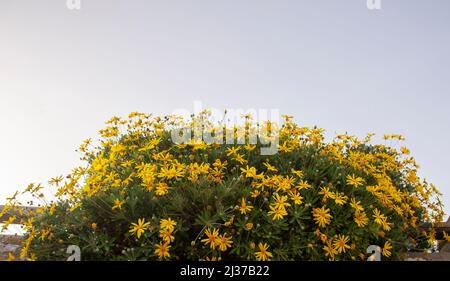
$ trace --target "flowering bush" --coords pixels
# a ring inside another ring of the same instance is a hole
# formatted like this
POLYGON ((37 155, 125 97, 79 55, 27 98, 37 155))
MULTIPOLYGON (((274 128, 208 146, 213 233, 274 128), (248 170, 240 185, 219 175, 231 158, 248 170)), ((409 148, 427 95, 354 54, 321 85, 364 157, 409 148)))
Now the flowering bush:
MULTIPOLYGON (((329 142, 324 142, 323 129, 299 127, 288 116, 279 128, 269 122, 265 123, 269 131, 277 131, 279 139, 278 153, 274 155, 261 155, 259 151, 261 144, 225 144, 197 142, 176 145, 171 139, 172 128, 190 127, 200 119, 206 130, 213 131, 224 126, 208 122, 208 112, 203 112, 188 122, 174 116, 161 118, 133 112, 128 119, 112 118, 105 129, 100 131, 101 139, 97 142, 86 140, 79 149, 87 165, 76 169, 64 179, 60 176, 49 181, 50 186, 56 187, 55 200, 41 206, 30 219, 20 221, 27 229, 20 258, 34 260, 67 260, 66 248, 70 245, 79 245, 83 260, 360 260, 367 259, 366 249, 370 245, 380 245, 383 259, 401 259, 401 253, 413 248, 427 248, 435 234, 419 232, 418 225, 423 222, 441 221, 442 208, 436 188, 417 176, 417 165, 407 149, 372 143, 370 134, 362 140, 350 135, 338 135, 329 142)), ((245 116, 244 131, 236 127, 225 128, 225 132, 232 132, 236 138, 246 138, 256 127, 250 116, 245 116)), ((24 191, 40 199, 45 196, 41 185, 32 184, 24 191)), ((12 197, 7 209, 17 208, 18 202, 12 197)), ((403 140, 400 135, 386 135, 384 139, 403 140)))

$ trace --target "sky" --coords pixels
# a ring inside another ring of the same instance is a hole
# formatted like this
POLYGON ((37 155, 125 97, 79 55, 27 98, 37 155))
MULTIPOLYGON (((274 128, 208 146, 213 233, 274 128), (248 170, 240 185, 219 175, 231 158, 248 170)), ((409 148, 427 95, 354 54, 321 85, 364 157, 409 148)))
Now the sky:
POLYGON ((22 189, 30 182, 47 182, 51 177, 66 174, 81 163, 75 150, 84 139, 96 136, 106 120, 115 115, 124 116, 133 111, 168 115, 180 107, 192 111, 194 101, 201 101, 206 108, 278 109, 281 113, 293 115, 300 125, 323 127, 330 134, 347 132, 361 136, 371 132, 381 136, 386 133, 399 133, 407 138, 406 145, 421 166, 420 175, 436 185, 443 193, 446 213, 450 213, 450 190, 447 167, 450 154, 447 143, 450 136, 450 28, 450 0, 381 0, 381 10, 368 10, 365 0, 315 0, 311 1, 291 0, 81 0, 81 10, 68 10, 65 0, 0 0, 0 204, 17 189, 22 189))

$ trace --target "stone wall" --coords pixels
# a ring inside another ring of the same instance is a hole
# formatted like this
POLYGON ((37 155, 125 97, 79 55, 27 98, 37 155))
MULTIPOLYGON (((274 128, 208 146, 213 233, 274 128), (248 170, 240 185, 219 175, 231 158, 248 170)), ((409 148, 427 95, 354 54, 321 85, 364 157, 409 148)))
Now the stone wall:
POLYGON ((12 252, 17 257, 20 251, 21 237, 17 235, 0 235, 0 261, 5 260, 7 259, 9 251, 10 252, 12 252))

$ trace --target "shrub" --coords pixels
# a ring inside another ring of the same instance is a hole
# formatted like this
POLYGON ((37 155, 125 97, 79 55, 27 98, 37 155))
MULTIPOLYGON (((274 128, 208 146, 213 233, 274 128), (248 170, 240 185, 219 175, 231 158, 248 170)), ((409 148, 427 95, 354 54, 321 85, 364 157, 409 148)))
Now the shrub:
MULTIPOLYGON (((171 129, 185 127, 194 129, 193 122, 170 116, 162 118, 133 112, 127 119, 112 118, 105 129, 100 131, 101 137, 97 142, 85 141, 79 150, 86 165, 75 169, 66 178, 56 177, 49 182, 50 186, 56 187, 55 200, 40 207, 31 220, 23 221, 27 230, 20 258, 43 260, 67 260, 66 248, 70 245, 79 245, 83 260, 362 260, 367 259, 366 249, 370 245, 381 245, 383 259, 401 259, 401 253, 411 249, 428 247, 433 240, 433 233, 422 233, 418 228, 419 223, 441 221, 442 209, 437 188, 416 176, 418 167, 406 148, 397 148, 371 142, 372 134, 361 140, 351 135, 338 135, 326 143, 322 129, 300 127, 287 116, 279 129, 273 124, 267 123, 268 132, 279 132, 278 154, 272 155, 260 155, 261 144, 208 144, 201 142, 174 144, 171 139, 171 129)), ((257 128, 250 116, 245 116, 244 131, 236 127, 224 129, 238 137, 246 137, 257 128)), ((223 126, 208 122, 208 111, 192 118, 203 125, 203 129, 217 131, 223 126)), ((41 185, 32 184, 24 191, 38 198, 44 197, 41 185)), ((400 135, 386 135, 384 139, 403 140, 400 135)), ((8 208, 14 208, 18 204, 13 198, 8 208)))

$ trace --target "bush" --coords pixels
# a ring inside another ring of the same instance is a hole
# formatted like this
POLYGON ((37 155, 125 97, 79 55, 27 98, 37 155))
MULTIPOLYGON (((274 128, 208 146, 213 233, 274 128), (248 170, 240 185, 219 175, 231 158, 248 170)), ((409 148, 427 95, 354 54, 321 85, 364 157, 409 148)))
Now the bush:
MULTIPOLYGON (((442 209, 438 192, 434 186, 418 178, 416 164, 406 148, 396 148, 379 144, 372 144, 371 135, 362 140, 350 135, 338 135, 329 142, 324 142, 323 129, 299 127, 287 116, 279 131, 274 124, 267 123, 268 133, 279 132, 278 154, 272 155, 260 155, 261 144, 208 144, 197 142, 186 144, 174 144, 171 139, 171 128, 189 127, 194 130, 193 121, 188 122, 173 116, 161 118, 134 112, 127 119, 114 117, 100 133, 102 138, 95 144, 90 140, 85 141, 79 150, 88 165, 76 168, 66 179, 57 176, 48 183, 57 189, 55 200, 40 207, 31 220, 23 221, 27 230, 20 258, 33 260, 67 260, 66 248, 70 245, 79 245, 83 260, 362 260, 367 259, 366 249, 370 245, 381 245, 383 259, 401 259, 401 254, 411 249, 428 247, 433 240, 433 233, 422 233, 418 228, 419 223, 441 221, 442 209)), ((248 115, 243 128, 224 128, 238 137, 246 137, 257 128, 248 115)), ((222 125, 209 123, 207 111, 193 118, 203 129, 218 132, 222 125)), ((38 198, 44 197, 41 185, 30 185, 26 191, 38 198)), ((388 135, 384 139, 403 140, 400 135, 388 135)), ((10 209, 18 205, 11 199, 10 209)))

